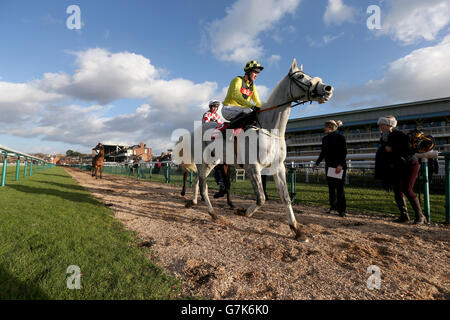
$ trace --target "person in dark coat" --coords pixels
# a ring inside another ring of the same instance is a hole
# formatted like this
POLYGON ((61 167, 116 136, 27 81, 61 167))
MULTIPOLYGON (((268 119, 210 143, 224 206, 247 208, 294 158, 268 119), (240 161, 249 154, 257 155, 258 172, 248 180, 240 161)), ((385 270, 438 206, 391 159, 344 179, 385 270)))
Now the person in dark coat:
POLYGON ((315 170, 322 160, 325 160, 325 171, 327 175, 327 181, 329 189, 329 194, 330 208, 327 213, 331 213, 336 210, 341 217, 345 217, 346 213, 346 201, 344 189, 344 184, 347 166, 346 165, 347 147, 345 137, 337 132, 338 127, 342 125, 341 121, 328 120, 330 121, 325 122, 324 131, 326 135, 322 140, 321 152, 315 164, 311 169, 315 170), (327 173, 329 168, 335 168, 335 173, 338 174, 343 172, 342 178, 340 179, 333 177, 329 177, 327 173))
POLYGON ((408 211, 404 195, 408 199, 415 213, 415 224, 423 224, 425 220, 420 204, 420 202, 413 190, 414 185, 418 175, 419 169, 419 163, 411 144, 409 137, 404 133, 395 129, 397 125, 397 120, 392 116, 379 118, 378 123, 382 135, 380 140, 381 148, 380 152, 385 152, 390 155, 383 160, 388 162, 382 166, 391 167, 391 181, 397 205, 400 211, 400 217, 393 221, 403 223, 409 221, 408 211))

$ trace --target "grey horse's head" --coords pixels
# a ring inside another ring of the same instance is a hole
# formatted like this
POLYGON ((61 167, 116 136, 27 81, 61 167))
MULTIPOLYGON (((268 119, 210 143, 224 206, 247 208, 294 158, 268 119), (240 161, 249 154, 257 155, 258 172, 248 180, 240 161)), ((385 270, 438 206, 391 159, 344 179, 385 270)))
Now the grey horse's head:
POLYGON ((295 57, 294 59, 289 72, 289 78, 291 79, 290 94, 292 98, 296 100, 311 101, 316 101, 320 103, 324 103, 331 99, 333 94, 334 88, 330 85, 323 83, 322 79, 318 77, 312 77, 307 74, 303 72, 303 66, 298 67, 295 57))

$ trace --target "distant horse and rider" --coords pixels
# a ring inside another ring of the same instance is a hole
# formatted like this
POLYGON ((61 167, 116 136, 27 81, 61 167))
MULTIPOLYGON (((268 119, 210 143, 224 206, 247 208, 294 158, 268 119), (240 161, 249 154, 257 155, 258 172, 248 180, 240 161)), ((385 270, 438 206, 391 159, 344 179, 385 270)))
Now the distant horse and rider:
POLYGON ((92 177, 96 176, 94 177, 98 180, 98 175, 102 180, 103 165, 104 161, 104 149, 103 144, 99 142, 95 148, 92 150, 96 150, 96 154, 93 158, 92 163, 92 177))
MULTIPOLYGON (((221 129, 223 133, 227 132, 227 136, 223 141, 228 141, 229 129, 233 129, 233 134, 237 135, 235 131, 246 131, 240 133, 244 138, 244 143, 237 149, 244 150, 244 159, 226 164, 244 168, 252 184, 256 197, 256 202, 246 209, 240 208, 235 211, 236 214, 251 217, 264 203, 266 199, 262 180, 262 173, 272 175, 282 202, 286 207, 286 211, 290 228, 295 234, 295 240, 304 241, 308 240, 301 224, 296 221, 287 187, 285 162, 287 151, 285 139, 285 132, 291 109, 293 103, 300 104, 316 101, 320 104, 325 103, 332 97, 334 89, 331 85, 324 84, 320 78, 307 75, 294 59, 287 75, 282 78, 273 90, 266 103, 261 103, 256 94, 256 89, 253 84, 258 74, 263 68, 255 61, 249 61, 244 69, 247 76, 235 78, 231 83, 224 104, 222 115, 231 122, 220 127, 215 123, 204 123, 201 127, 196 129, 196 133, 191 132, 180 137, 175 146, 174 158, 186 172, 192 171, 197 172, 193 199, 186 203, 186 208, 197 204, 198 193, 203 196, 207 205, 209 214, 214 221, 218 218, 213 208, 208 195, 208 188, 206 180, 210 172, 219 164, 224 164, 230 155, 226 154, 234 148, 218 147, 215 140, 207 141, 201 141, 201 163, 194 162, 195 144, 194 137, 203 137, 204 131, 221 129), (245 142, 246 133, 254 133, 259 141, 253 145, 245 142), (254 154, 260 155, 258 159, 250 161, 248 158, 254 154), (240 104, 241 97, 245 100, 245 104, 240 104), (212 160, 205 161, 204 154, 212 160), (251 105, 250 98, 255 104, 251 105)), ((233 153, 236 159, 236 146, 233 153)))

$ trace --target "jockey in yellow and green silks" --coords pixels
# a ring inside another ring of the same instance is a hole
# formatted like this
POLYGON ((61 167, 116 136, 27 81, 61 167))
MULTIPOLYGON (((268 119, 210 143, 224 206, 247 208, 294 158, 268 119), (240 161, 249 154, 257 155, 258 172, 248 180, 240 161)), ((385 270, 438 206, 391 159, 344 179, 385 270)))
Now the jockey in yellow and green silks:
POLYGON ((241 120, 246 118, 245 116, 253 112, 253 115, 260 108, 262 104, 259 98, 258 92, 254 83, 258 75, 264 68, 256 61, 252 60, 247 63, 244 68, 245 74, 243 77, 239 76, 233 79, 230 84, 225 100, 223 102, 222 115, 227 121, 231 121, 229 128, 237 127, 244 122, 235 120, 241 120))

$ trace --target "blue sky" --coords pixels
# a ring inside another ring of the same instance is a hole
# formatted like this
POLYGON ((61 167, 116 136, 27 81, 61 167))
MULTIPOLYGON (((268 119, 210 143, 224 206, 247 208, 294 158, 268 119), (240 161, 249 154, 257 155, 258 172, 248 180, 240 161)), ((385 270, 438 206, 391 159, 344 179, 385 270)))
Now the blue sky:
POLYGON ((214 98, 222 99, 232 78, 243 73, 242 68, 246 61, 256 59, 266 67, 255 82, 264 99, 277 82, 287 73, 293 58, 303 64, 305 73, 320 77, 336 89, 330 103, 322 105, 316 103, 292 111, 291 118, 331 113, 354 109, 450 96, 450 35, 450 0, 362 0, 311 0, 147 1, 13 1, 1 0, 0 7, 0 144, 26 152, 64 152, 69 149, 87 152, 98 142, 134 144, 145 141, 157 154, 170 147, 171 132, 178 128, 192 128, 192 121, 200 119, 207 106, 207 101, 214 98), (65 11, 69 5, 79 5, 82 24, 81 30, 69 30, 65 24, 69 16, 65 11), (381 29, 369 30, 366 20, 372 15, 365 12, 370 5, 380 6, 381 29))

